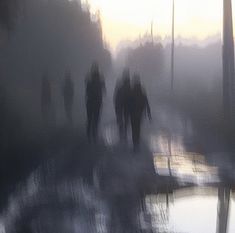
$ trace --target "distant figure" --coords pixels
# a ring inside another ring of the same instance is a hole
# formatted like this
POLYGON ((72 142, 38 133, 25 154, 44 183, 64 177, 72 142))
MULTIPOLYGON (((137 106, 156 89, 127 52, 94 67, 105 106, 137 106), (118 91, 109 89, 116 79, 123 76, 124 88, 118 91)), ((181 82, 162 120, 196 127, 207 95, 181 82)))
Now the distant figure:
POLYGON ((6 130, 7 122, 9 120, 7 114, 7 107, 6 96, 6 92, 5 88, 1 83, 0 86, 0 150, 2 147, 3 144, 4 146, 4 138, 6 141, 6 137, 7 138, 5 134, 6 130))
POLYGON ((130 96, 131 91, 130 82, 130 74, 129 69, 125 69, 123 72, 121 82, 117 84, 115 89, 114 96, 114 101, 115 109, 117 124, 118 125, 120 138, 124 137, 124 139, 126 138, 127 134, 127 130, 130 118, 130 100, 131 94, 130 96))
POLYGON ((90 73, 87 78, 86 87, 86 98, 87 118, 87 132, 88 138, 90 141, 92 137, 94 141, 97 139, 98 125, 100 116, 100 112, 102 104, 103 95, 105 90, 105 84, 102 76, 100 73, 99 68, 97 63, 93 63, 91 69, 90 73))
POLYGON ((6 91, 4 86, 2 85, 0 85, 0 122, 1 128, 0 126, 1 130, 4 125, 5 120, 6 108, 6 91))
POLYGON ((133 79, 134 81, 131 93, 131 103, 130 114, 131 118, 132 136, 134 150, 137 150, 139 145, 140 139, 141 122, 142 122, 144 112, 145 114, 146 112, 150 121, 151 119, 151 112, 148 100, 144 90, 143 89, 141 84, 139 75, 135 74, 133 79))
POLYGON ((51 86, 48 78, 47 75, 44 75, 42 79, 41 94, 41 107, 42 115, 44 123, 48 124, 52 119, 52 105, 51 90, 51 86))
POLYGON ((65 80, 63 89, 64 105, 67 118, 70 124, 72 124, 73 119, 72 118, 73 101, 74 97, 74 88, 73 81, 72 81, 70 72, 68 72, 65 76, 65 80))

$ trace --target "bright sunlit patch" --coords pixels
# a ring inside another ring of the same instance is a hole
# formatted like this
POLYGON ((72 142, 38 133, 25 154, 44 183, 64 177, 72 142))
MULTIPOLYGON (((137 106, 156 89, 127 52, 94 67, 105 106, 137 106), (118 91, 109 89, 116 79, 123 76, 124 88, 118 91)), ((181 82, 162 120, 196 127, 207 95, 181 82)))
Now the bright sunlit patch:
POLYGON ((157 173, 161 175, 167 175, 171 174, 176 177, 185 182, 191 182, 199 185, 201 184, 217 182, 219 181, 218 174, 218 168, 213 166, 209 166, 206 162, 204 156, 200 154, 194 153, 185 152, 185 154, 181 154, 179 155, 175 154, 171 156, 160 154, 155 154, 154 158, 154 162, 155 168, 157 173))
POLYGON ((176 200, 170 211, 170 217, 169 223, 172 229, 176 232, 200 233, 211 232, 216 232, 217 207, 217 196, 215 195, 213 196, 203 196, 189 197, 177 200, 176 200))
POLYGON ((231 204, 230 209, 230 216, 228 224, 228 233, 232 233, 235 232, 235 221, 234 223, 235 215, 235 198, 233 193, 233 198, 231 199, 230 206, 231 204))
POLYGON ((174 193, 173 197, 169 197, 170 202, 167 206, 166 199, 166 195, 154 195, 146 197, 146 205, 149 213, 150 213, 153 226, 156 230, 156 232, 182 232, 193 233, 216 232, 217 208, 218 199, 217 196, 218 190, 211 188, 207 188, 203 187, 205 188, 188 189, 177 191, 174 193))

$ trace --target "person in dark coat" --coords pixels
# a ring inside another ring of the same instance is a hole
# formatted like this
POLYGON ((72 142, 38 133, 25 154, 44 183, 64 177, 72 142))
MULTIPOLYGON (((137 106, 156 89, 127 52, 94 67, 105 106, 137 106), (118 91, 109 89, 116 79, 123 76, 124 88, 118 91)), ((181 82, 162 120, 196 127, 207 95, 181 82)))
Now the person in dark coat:
POLYGON ((131 90, 130 83, 130 74, 129 69, 125 69, 123 72, 121 82, 117 84, 115 89, 114 96, 114 101, 115 109, 117 124, 118 125, 120 138, 122 139, 122 137, 126 138, 127 134, 127 130, 130 119, 130 94, 131 90))
POLYGON ((41 92, 41 105, 42 117, 45 124, 47 124, 51 123, 52 119, 52 102, 51 89, 51 85, 49 80, 46 74, 45 74, 42 79, 41 92))
POLYGON ((88 138, 90 141, 92 137, 94 141, 95 140, 97 139, 98 127, 100 116, 100 112, 102 104, 103 96, 103 95, 105 91, 105 83, 102 75, 101 74, 97 63, 93 63, 89 74, 86 81, 86 98, 87 118, 87 132, 88 138))
POLYGON ((140 76, 136 73, 133 78, 133 85, 131 93, 130 118, 131 118, 132 138, 133 142, 134 150, 138 150, 140 140, 141 124, 145 113, 146 114, 148 115, 149 120, 151 120, 151 112, 147 96, 141 84, 140 80, 140 76))
POLYGON ((65 80, 63 89, 64 105, 67 118, 68 119, 71 124, 72 122, 72 111, 73 107, 74 93, 74 88, 73 81, 72 81, 70 72, 68 72, 65 77, 65 80))

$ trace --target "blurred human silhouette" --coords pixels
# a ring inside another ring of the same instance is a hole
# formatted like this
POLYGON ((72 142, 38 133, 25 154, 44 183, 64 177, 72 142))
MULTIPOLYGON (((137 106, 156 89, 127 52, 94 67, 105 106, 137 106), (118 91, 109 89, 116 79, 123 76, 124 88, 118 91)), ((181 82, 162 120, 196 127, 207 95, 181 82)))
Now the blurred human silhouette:
POLYGON ((117 83, 114 94, 114 101, 115 109, 117 124, 118 125, 120 138, 122 139, 123 137, 126 138, 127 134, 127 130, 129 122, 130 114, 130 94, 131 90, 130 85, 130 74, 129 69, 124 69, 121 82, 117 83))
POLYGON ((103 95, 105 91, 105 83, 103 78, 99 70, 98 64, 94 62, 91 67, 91 70, 87 78, 86 83, 86 98, 87 118, 87 132, 88 138, 90 141, 93 137, 94 142, 97 139, 98 125, 99 124, 100 112, 102 104, 103 95))
POLYGON ((42 76, 41 93, 41 105, 42 117, 45 124, 48 125, 52 120, 52 102, 51 91, 51 87, 50 82, 47 76, 47 74, 44 74, 43 78, 42 76))
POLYGON ((4 140, 6 140, 6 136, 5 134, 7 130, 6 131, 8 119, 7 110, 6 93, 5 87, 2 85, 0 85, 0 151, 2 147, 3 144, 4 146, 4 140))
POLYGON ((69 72, 68 71, 65 75, 65 80, 64 84, 63 89, 64 105, 67 118, 70 124, 72 124, 73 119, 72 118, 73 101, 74 97, 74 86, 73 82, 71 78, 71 73, 69 72))
POLYGON ((3 85, 0 85, 0 120, 1 130, 3 125, 4 126, 5 119, 6 107, 6 91, 3 85))
POLYGON ((149 120, 151 120, 151 112, 147 96, 141 84, 140 80, 140 76, 136 73, 133 78, 133 85, 131 93, 130 115, 131 119, 132 137, 133 142, 134 150, 138 150, 140 140, 141 122, 142 124, 143 114, 147 113, 149 120))

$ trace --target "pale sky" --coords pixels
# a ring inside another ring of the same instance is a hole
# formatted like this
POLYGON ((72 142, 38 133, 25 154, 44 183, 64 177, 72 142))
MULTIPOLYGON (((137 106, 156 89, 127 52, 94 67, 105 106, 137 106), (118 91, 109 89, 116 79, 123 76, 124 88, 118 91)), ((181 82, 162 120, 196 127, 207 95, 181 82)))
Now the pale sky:
MULTIPOLYGON (((163 37, 171 34, 171 24, 172 0, 89 0, 91 11, 95 12, 95 11, 100 9, 104 38, 114 51, 120 41, 127 40, 132 40, 137 38, 142 35, 150 31, 151 20, 154 24, 154 33, 163 37)), ((187 38, 195 37, 199 39, 204 39, 209 36, 221 33, 222 23, 222 12, 223 0, 175 0, 175 34, 187 38)), ((232 0, 234 7, 235 0, 232 0)))

